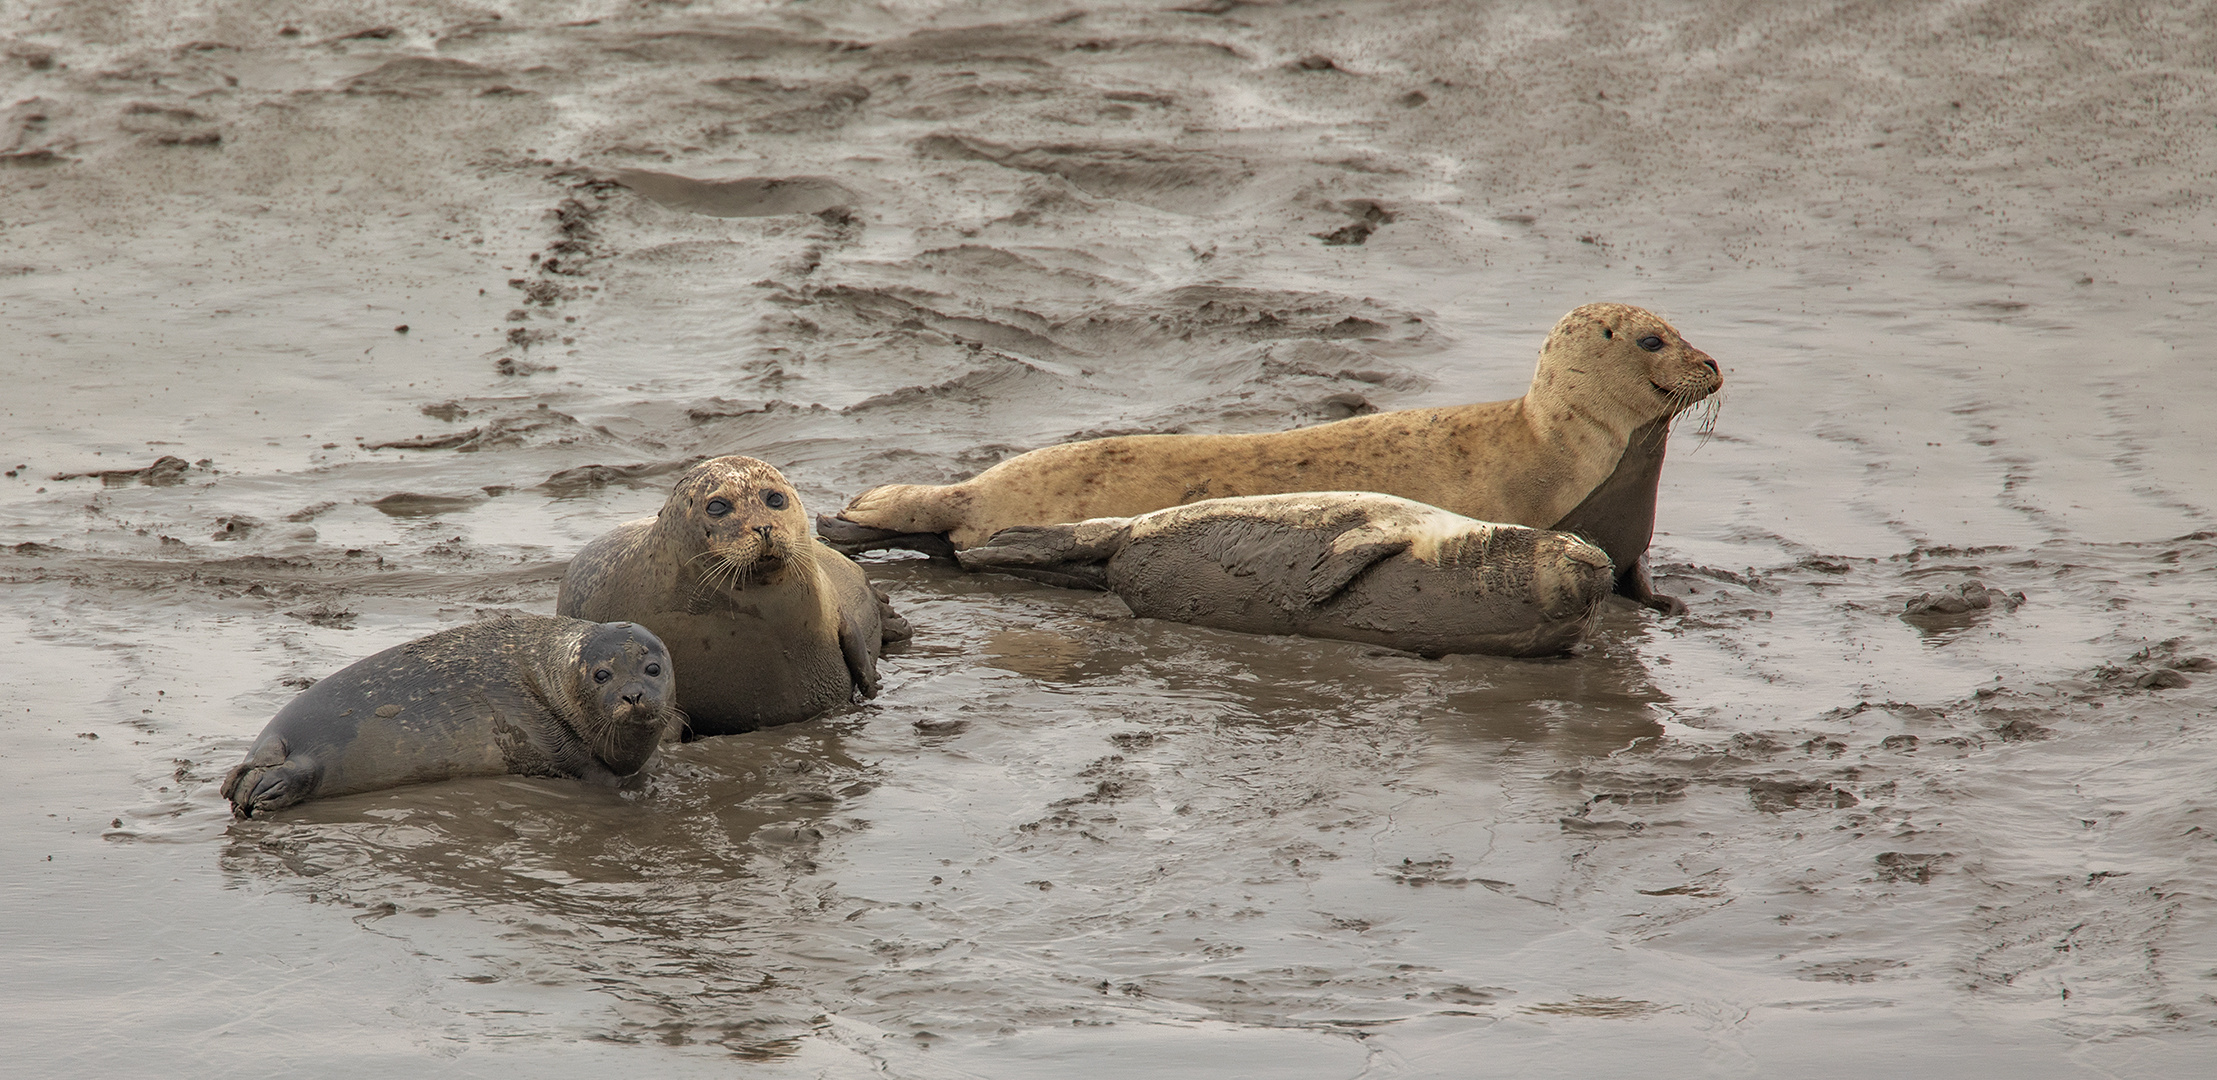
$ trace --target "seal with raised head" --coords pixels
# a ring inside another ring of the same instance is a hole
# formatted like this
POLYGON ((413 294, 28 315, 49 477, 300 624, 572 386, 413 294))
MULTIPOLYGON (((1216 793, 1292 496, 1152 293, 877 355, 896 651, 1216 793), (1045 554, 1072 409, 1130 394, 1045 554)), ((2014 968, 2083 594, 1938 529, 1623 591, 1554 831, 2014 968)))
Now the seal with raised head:
POLYGON ((687 676, 676 700, 688 719, 689 738, 728 734, 799 721, 878 691, 877 661, 887 643, 909 637, 908 627, 855 563, 813 538, 798 492, 777 468, 752 457, 724 456, 701 462, 678 479, 657 516, 628 522, 591 542, 572 560, 559 589, 558 614, 597 620, 622 619, 645 625, 661 637, 687 676))
POLYGON ((1655 494, 1671 418, 1722 387, 1716 362, 1652 312, 1619 303, 1581 305, 1561 319, 1548 336, 1526 394, 1508 401, 1380 413, 1273 433, 1123 436, 1056 445, 1018 455, 958 484, 881 486, 863 492, 836 516, 818 519, 826 540, 850 554, 881 547, 906 547, 949 556, 1011 526, 1130 516, 1210 498, 1309 491, 1360 490, 1399 495, 1477 520, 1582 532, 1599 541, 1617 567, 1616 591, 1659 610, 1682 611, 1684 605, 1651 589, 1643 559, 1652 535, 1655 494))
POLYGON ((319 798, 459 777, 508 774, 579 778, 610 785, 638 773, 682 722, 672 706, 676 673, 662 642, 643 626, 521 615, 454 627, 372 655, 314 683, 275 715, 243 761, 228 773, 219 790, 242 818, 319 798))
POLYGON ((1454 652, 1539 657, 1567 652, 1583 638, 1614 580, 1612 563, 1600 548, 1572 534, 1477 521, 1407 499, 1367 492, 1311 492, 1205 500, 1129 518, 1106 518, 1061 525, 1012 527, 956 554, 965 569, 1001 571, 1059 584, 1112 590, 1138 615, 1259 634, 1292 634, 1359 641, 1432 656, 1454 652))

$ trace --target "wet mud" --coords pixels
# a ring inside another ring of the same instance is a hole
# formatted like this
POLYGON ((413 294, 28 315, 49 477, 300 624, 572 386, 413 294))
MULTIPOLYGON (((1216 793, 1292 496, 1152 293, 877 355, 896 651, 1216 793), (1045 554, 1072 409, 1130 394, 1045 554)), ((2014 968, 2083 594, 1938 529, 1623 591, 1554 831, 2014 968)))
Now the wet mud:
POLYGON ((146 4, 0 2, 0 679, 7 685, 0 909, 15 1057, 43 1073, 393 1072, 811 1076, 1456 1075, 1483 1061, 1526 1075, 1878 1072, 1999 1076, 2200 1076, 2217 1041, 2217 440, 2208 256, 2217 240, 2217 32, 2194 10, 2105 3, 1746 7, 1722 4, 146 4), (1728 384, 1707 438, 1681 425, 1664 469, 1651 562, 1680 619, 1612 600, 1576 659, 1443 658, 1133 618, 1117 599, 897 558, 865 564, 917 632, 874 700, 801 725, 669 747, 634 791, 504 776, 345 797, 236 823, 216 786, 286 700, 361 656, 502 611, 550 613, 567 558, 614 523, 651 513, 676 472, 719 453, 763 457, 822 509, 878 482, 945 483, 1042 444, 1131 431, 1266 431, 1372 411, 1516 397, 1554 320, 1594 299, 1652 307, 1720 361, 1728 384))

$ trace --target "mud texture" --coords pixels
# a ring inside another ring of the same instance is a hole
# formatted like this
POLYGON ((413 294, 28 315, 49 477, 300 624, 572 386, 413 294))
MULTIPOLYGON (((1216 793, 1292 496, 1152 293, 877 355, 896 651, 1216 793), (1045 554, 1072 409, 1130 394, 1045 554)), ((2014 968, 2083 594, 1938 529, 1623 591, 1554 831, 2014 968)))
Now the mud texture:
POLYGON ((2203 1076, 2217 1046, 2217 434, 2209 253, 2217 248, 2217 29, 2201 6, 2031 0, 1937 4, 740 2, 0 2, 0 767, 0 912, 12 1065, 38 1075, 1043 1076, 1216 1076, 1657 1075, 2203 1076), (1133 617, 1114 599, 900 560, 865 567, 917 630, 873 701, 804 724, 668 748, 636 792, 497 776, 315 802, 268 821, 232 822, 217 783, 306 682, 431 631, 499 611, 550 612, 567 558, 618 522, 652 513, 676 473, 720 453, 760 456, 825 509, 876 483, 945 483, 1050 442, 1140 431, 1241 432, 1517 395, 1552 320, 1596 299, 1656 309, 1725 369, 1715 433, 1673 432, 1649 556, 1656 587, 1691 606, 1676 620, 1611 600, 1578 659, 1413 658, 1357 644, 1244 635, 1133 617))

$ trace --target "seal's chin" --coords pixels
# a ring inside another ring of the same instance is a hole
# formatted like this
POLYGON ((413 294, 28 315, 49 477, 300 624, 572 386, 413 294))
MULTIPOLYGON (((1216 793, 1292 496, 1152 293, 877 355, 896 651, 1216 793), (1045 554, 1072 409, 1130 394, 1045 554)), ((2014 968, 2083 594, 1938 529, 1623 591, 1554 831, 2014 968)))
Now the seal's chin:
POLYGON ((620 776, 628 776, 642 768, 663 741, 677 730, 674 711, 664 702, 660 700, 620 705, 609 713, 609 725, 595 740, 594 753, 606 767, 620 776))
POLYGON ((708 576, 715 584, 736 589, 763 582, 783 569, 787 561, 787 554, 783 544, 773 540, 714 546, 707 554, 707 561, 711 568, 708 576))

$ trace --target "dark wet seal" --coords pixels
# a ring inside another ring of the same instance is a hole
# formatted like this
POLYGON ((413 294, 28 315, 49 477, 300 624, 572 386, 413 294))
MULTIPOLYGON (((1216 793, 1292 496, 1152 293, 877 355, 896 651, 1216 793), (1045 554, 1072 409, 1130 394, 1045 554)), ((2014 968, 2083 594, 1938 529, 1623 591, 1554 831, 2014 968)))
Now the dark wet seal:
POLYGON ((183 459, 172 455, 164 455, 151 464, 142 468, 54 474, 49 480, 59 481, 91 477, 99 478, 108 486, 120 486, 138 482, 156 486, 166 486, 182 483, 191 465, 183 459))
POLYGON ((247 756, 222 781, 221 794, 241 819, 320 798, 465 776, 515 775, 576 778, 612 786, 640 772, 683 721, 672 705, 676 689, 674 666, 660 639, 641 626, 531 615, 454 627, 373 655, 314 683, 270 720, 247 756))
POLYGON ((682 211, 716 217, 760 217, 793 214, 818 214, 856 204, 857 194, 831 178, 807 176, 777 178, 753 177, 711 181, 652 171, 626 168, 614 171, 616 181, 659 205, 682 211))

